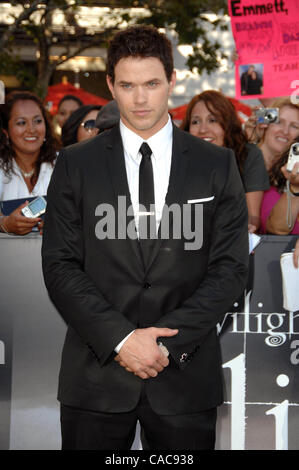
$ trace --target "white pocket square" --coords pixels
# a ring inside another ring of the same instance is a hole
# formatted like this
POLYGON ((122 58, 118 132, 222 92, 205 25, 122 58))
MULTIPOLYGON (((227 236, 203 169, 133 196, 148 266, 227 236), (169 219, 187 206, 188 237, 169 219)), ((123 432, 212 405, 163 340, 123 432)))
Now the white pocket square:
POLYGON ((188 200, 187 202, 191 204, 194 203, 206 202, 211 201, 214 199, 214 196, 211 196, 211 197, 196 199, 188 200))

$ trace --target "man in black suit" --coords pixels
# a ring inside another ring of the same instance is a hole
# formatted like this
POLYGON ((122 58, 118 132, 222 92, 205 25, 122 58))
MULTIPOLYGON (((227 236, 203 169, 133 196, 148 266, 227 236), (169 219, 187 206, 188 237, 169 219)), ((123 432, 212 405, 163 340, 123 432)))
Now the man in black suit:
POLYGON ((179 130, 169 119, 167 102, 175 83, 171 45, 166 36, 152 27, 136 26, 116 34, 108 48, 107 83, 118 105, 121 119, 118 125, 88 141, 64 149, 59 156, 48 191, 48 202, 42 249, 44 277, 50 296, 68 326, 62 358, 58 397, 61 404, 62 449, 130 449, 134 438, 136 422, 140 421, 143 449, 213 449, 215 440, 216 407, 222 402, 221 356, 216 326, 246 286, 248 246, 246 201, 232 151, 211 144, 179 130))

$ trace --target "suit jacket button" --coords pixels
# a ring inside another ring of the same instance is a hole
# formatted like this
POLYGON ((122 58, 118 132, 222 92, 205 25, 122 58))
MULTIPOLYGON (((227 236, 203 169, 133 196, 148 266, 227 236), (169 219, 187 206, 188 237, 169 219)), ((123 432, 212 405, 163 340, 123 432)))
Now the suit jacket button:
POLYGON ((152 287, 150 283, 146 282, 143 284, 143 288, 146 289, 150 289, 152 287))
POLYGON ((180 358, 180 363, 182 363, 186 362, 187 358, 188 358, 188 354, 187 353, 183 353, 180 358))

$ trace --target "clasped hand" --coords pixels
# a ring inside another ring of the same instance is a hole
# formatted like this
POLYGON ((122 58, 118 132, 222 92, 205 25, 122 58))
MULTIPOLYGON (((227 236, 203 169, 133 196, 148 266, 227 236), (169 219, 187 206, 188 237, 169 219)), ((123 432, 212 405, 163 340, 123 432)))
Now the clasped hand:
POLYGON ((157 340, 158 337, 169 337, 174 336, 178 333, 178 329, 148 327, 150 328, 136 329, 126 341, 121 348, 119 354, 114 358, 118 363, 128 371, 133 373, 143 379, 155 377, 169 364, 169 360, 158 345, 157 340))

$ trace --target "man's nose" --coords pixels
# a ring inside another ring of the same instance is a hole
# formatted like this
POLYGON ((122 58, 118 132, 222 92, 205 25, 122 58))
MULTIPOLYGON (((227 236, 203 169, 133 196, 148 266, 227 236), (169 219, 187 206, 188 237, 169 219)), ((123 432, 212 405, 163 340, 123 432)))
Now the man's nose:
POLYGON ((134 102, 138 104, 143 103, 147 101, 147 94, 145 88, 141 86, 139 87, 137 86, 134 91, 134 102))

